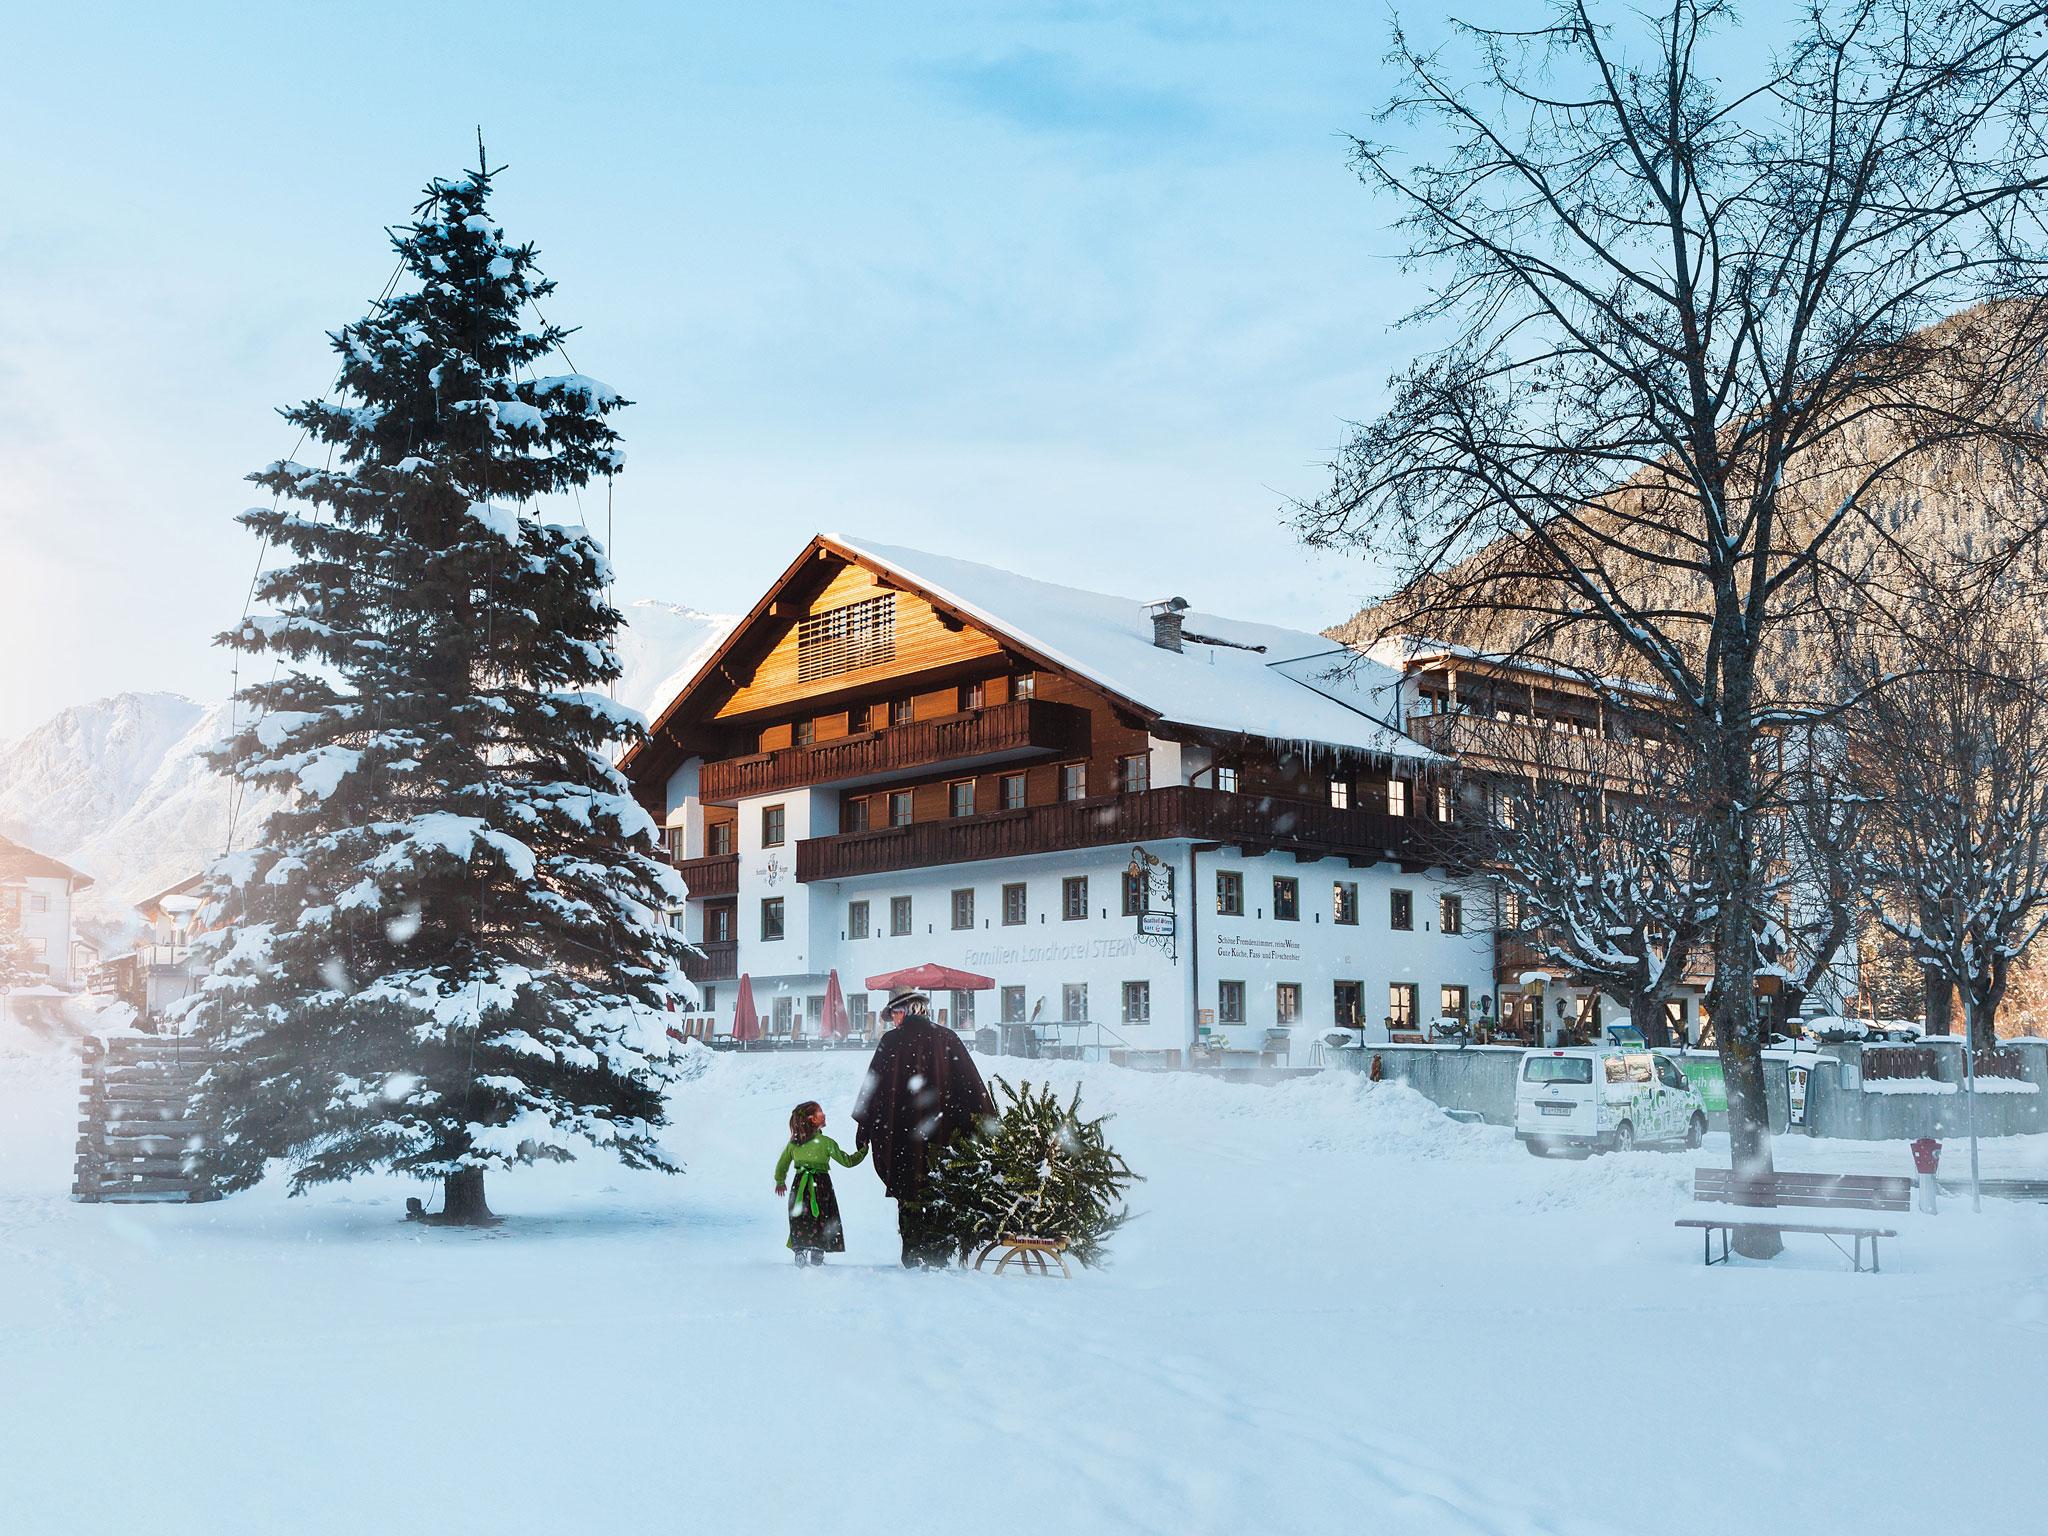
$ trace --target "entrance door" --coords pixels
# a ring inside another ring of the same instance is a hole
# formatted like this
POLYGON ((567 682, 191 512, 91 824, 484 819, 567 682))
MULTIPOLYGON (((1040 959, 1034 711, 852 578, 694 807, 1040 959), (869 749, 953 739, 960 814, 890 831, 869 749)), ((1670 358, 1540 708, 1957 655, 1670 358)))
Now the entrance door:
POLYGON ((1362 1010, 1363 984, 1355 981, 1339 981, 1334 984, 1333 1001, 1333 1016, 1335 1024, 1341 1028, 1357 1029, 1361 1027, 1363 1021, 1362 1010))

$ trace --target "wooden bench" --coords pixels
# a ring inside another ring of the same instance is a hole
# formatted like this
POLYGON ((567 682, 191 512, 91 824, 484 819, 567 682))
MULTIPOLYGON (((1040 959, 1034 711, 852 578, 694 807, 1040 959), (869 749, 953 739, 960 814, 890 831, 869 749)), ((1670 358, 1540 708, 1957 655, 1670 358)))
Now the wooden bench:
MULTIPOLYGON (((1738 1204, 1749 1208, 1842 1209, 1901 1211, 1911 1210, 1914 1183, 1906 1177, 1785 1173, 1754 1179, 1742 1178, 1725 1169, 1702 1168, 1695 1171, 1694 1194, 1695 1201, 1738 1204)), ((1851 1259, 1856 1272, 1863 1272, 1863 1242, 1870 1242, 1870 1272, 1880 1271, 1878 1239, 1898 1236, 1894 1229, 1846 1224, 1778 1221, 1761 1217, 1682 1218, 1674 1226, 1703 1230, 1703 1257, 1707 1265, 1728 1262, 1732 1232, 1739 1229, 1820 1235, 1851 1259), (1712 1256, 1712 1236, 1717 1230, 1722 1236, 1721 1258, 1712 1256), (1852 1237, 1853 1250, 1841 1250, 1838 1237, 1852 1237)))
POLYGON ((1728 1262, 1730 1237, 1736 1229, 1767 1230, 1778 1233, 1798 1233, 1822 1235, 1845 1256, 1850 1256, 1856 1272, 1863 1273, 1862 1246, 1866 1239, 1870 1244, 1870 1272, 1879 1273, 1878 1238, 1898 1236, 1895 1230, 1871 1227, 1774 1222, 1738 1218, 1710 1219, 1680 1219, 1674 1224, 1680 1228, 1695 1228, 1703 1230, 1703 1258, 1708 1266, 1728 1262), (1712 1236, 1717 1230, 1722 1236, 1722 1254, 1717 1260, 1712 1253, 1712 1236), (1838 1236, 1850 1236, 1854 1241, 1854 1252, 1839 1249, 1838 1236))

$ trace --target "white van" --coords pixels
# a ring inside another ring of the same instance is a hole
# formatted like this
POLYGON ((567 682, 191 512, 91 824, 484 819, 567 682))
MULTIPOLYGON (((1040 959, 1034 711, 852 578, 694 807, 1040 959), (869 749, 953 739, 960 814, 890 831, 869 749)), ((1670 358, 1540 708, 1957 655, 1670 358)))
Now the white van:
POLYGON ((1526 1051, 1517 1079, 1515 1133, 1533 1155, 1544 1155, 1555 1149, 1585 1154, 1595 1150, 1626 1150, 1649 1145, 1699 1147, 1708 1126, 1702 1098, 1670 1056, 1642 1049, 1607 1045, 1526 1051))

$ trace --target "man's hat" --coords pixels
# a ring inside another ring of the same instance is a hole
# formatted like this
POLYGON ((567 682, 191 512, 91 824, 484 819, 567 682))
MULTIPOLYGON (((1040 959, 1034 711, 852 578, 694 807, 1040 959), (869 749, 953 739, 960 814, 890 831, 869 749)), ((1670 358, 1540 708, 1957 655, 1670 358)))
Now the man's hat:
POLYGON ((882 1010, 884 1014, 907 1008, 914 1004, 922 1004, 928 1008, 930 1001, 929 995, 923 990, 914 988, 898 989, 892 993, 882 1010))

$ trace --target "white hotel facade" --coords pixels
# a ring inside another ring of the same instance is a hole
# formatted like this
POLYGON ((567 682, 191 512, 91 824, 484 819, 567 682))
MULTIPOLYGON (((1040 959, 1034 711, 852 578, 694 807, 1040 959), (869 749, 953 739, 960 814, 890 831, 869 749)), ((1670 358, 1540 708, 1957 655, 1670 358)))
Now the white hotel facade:
POLYGON ((663 826, 691 893, 680 919, 702 956, 691 967, 709 1015, 728 1029, 743 974, 769 1033, 815 1032, 830 973, 837 972, 857 1021, 873 1007, 864 978, 928 961, 991 977, 994 989, 934 999, 957 1029, 1030 1025, 1043 1044, 1101 1046, 1164 1062, 1200 1043, 1236 1059, 1307 1063, 1336 1029, 1370 1040, 1422 1034, 1444 1014, 1478 1022, 1496 1013, 1494 944, 1476 888, 1450 874, 1446 761, 1398 729, 1414 679, 1321 636, 1075 590, 952 558, 824 535, 812 542, 663 712, 625 770, 663 826))

